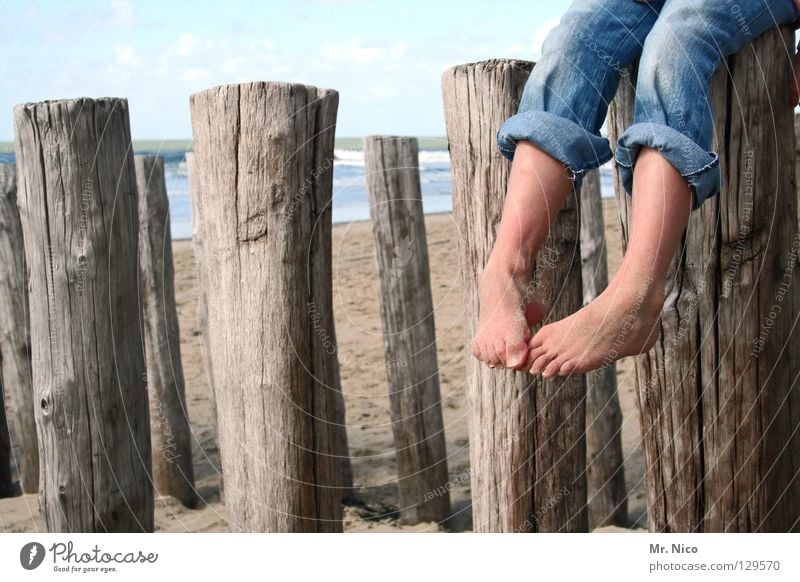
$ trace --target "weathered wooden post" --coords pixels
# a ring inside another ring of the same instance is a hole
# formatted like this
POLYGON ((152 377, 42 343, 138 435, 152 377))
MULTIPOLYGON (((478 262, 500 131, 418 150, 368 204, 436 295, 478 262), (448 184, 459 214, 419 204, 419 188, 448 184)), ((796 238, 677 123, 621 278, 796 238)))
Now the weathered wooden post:
MULTIPOLYGON (((346 418, 346 407, 341 385, 340 367, 337 353, 334 359, 334 390, 335 408, 334 412, 335 450, 335 455, 338 460, 339 468, 339 492, 343 505, 351 505, 358 502, 358 497, 354 488, 352 465, 349 449, 346 418)), ((332 335, 335 339, 335 329, 332 335)))
POLYGON ((196 507, 198 499, 194 485, 194 472, 192 462, 192 438, 186 403, 183 370, 181 360, 179 327, 176 307, 169 205, 164 174, 163 157, 138 155, 134 157, 139 198, 139 248, 140 286, 143 310, 152 457, 153 480, 157 494, 173 496, 190 509, 196 507))
MULTIPOLYGON (((636 369, 646 467, 649 523, 650 530, 677 532, 787 532, 800 530, 800 433, 797 429, 800 407, 797 379, 800 370, 797 317, 800 286, 793 280, 798 266, 797 201, 793 186, 794 154, 792 111, 785 96, 791 61, 775 55, 788 55, 789 30, 769 32, 729 60, 711 83, 717 133, 714 148, 721 157, 723 191, 693 213, 685 238, 672 266, 658 342, 649 353, 637 358, 636 369)), ((634 89, 624 81, 611 111, 610 134, 614 140, 632 120, 634 89)), ((617 184, 623 226, 627 225, 630 201, 617 184)))
MULTIPOLYGON (((589 522, 590 529, 608 525, 626 526, 628 520, 626 487, 624 469, 621 433, 622 427, 622 413, 617 390, 616 365, 612 363, 586 375, 586 413, 587 479, 589 522)), ((582 184, 580 212, 581 216, 580 236, 584 306, 594 300, 608 285, 608 270, 603 209, 599 172, 595 170, 585 174, 582 184)))
MULTIPOLYGON (((197 193, 195 159, 193 152, 187 152, 185 156, 189 191, 192 213, 192 245, 194 257, 195 273, 195 290, 197 302, 197 325, 201 336, 202 356, 206 380, 208 384, 209 399, 212 409, 214 439, 219 450, 219 434, 216 397, 213 382, 213 369, 208 330, 208 315, 207 298, 202 278, 204 261, 201 223, 199 216, 202 211, 197 193)), ((221 465, 217 467, 220 501, 224 501, 224 480, 221 465)))
POLYGON ((203 238, 203 283, 207 296, 209 332, 229 518, 233 531, 342 531, 339 461, 336 455, 336 403, 331 268, 331 211, 333 152, 338 92, 306 85, 275 82, 220 86, 191 96, 197 194, 203 238))
POLYGON ((17 106, 14 111, 19 204, 27 264, 30 272, 29 295, 34 398, 41 459, 40 509, 51 532, 128 532, 153 530, 153 489, 150 475, 151 453, 140 306, 138 300, 138 228, 137 193, 126 99, 105 98, 52 101, 17 106))
MULTIPOLYGON (((190 196, 192 201, 192 241, 194 250, 198 296, 198 327, 202 334, 203 356, 206 375, 209 385, 215 423, 215 439, 219 444, 216 397, 214 393, 213 378, 213 367, 208 334, 208 309, 205 288, 202 282, 203 265, 203 239, 200 216, 203 210, 199 197, 196 193, 196 180, 195 157, 193 152, 187 152, 186 157, 187 171, 189 179, 190 196)), ((355 498, 352 468, 346 429, 346 409, 340 383, 338 359, 334 358, 336 396, 336 420, 334 429, 337 433, 337 455, 340 460, 341 493, 342 501, 346 504, 353 502, 355 498)), ((220 497, 224 499, 224 479, 221 470, 219 476, 220 497)))
POLYGON ((400 515, 401 522, 411 524, 429 521, 444 522, 450 515, 447 458, 442 414, 428 254, 420 185, 417 141, 414 137, 368 136, 364 140, 365 169, 380 285, 380 301, 392 427, 397 460, 400 515))
MULTIPOLYGON (((586 505, 585 389, 582 375, 548 380, 508 370, 491 370, 469 357, 467 384, 472 407, 470 451, 474 530, 482 532, 499 531, 584 531, 588 529, 586 505)), ((515 60, 492 60, 453 67, 444 73, 442 80, 445 114, 453 174, 453 202, 464 283, 465 326, 468 342, 475 335, 478 319, 478 277, 490 254, 502 211, 510 165, 496 148, 496 132, 508 116, 516 114, 517 104, 534 63, 515 60)), ((549 311, 546 322, 560 319, 581 307, 582 295, 577 196, 571 195, 561 211, 530 276, 549 311)))
POLYGON ((12 449, 8 426, 4 401, 4 391, 2 375, 2 356, 0 356, 0 499, 18 495, 21 491, 20 485, 12 480, 12 449))
MULTIPOLYGON (((795 144, 795 189, 799 196, 800 194, 800 113, 794 113, 794 127, 796 139, 795 144)), ((800 204, 798 204, 798 217, 800 220, 800 204)))
POLYGON ((39 479, 39 456, 34 413, 28 311, 28 280, 24 254, 23 236, 17 204, 16 170, 14 165, 0 165, 0 358, 2 362, 2 377, 10 406, 15 436, 19 476, 22 489, 26 494, 38 491, 39 479))

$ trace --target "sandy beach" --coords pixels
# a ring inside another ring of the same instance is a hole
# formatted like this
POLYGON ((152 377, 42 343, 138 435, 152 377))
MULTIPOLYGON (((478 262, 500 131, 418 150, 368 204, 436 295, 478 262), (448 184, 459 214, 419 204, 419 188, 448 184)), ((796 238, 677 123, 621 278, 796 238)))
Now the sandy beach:
MULTIPOLYGON (((439 531, 436 523, 400 527, 395 520, 375 518, 397 504, 396 478, 379 311, 378 283, 370 222, 356 222, 334 226, 333 273, 334 304, 342 385, 346 399, 349 442, 357 493, 366 506, 345 510, 345 531, 439 531)), ((466 357, 461 288, 461 278, 453 219, 449 213, 426 216, 445 430, 447 443, 449 473, 455 485, 451 494, 455 514, 451 529, 464 532, 471 530, 469 480, 455 478, 469 468, 468 420, 469 412, 464 385, 466 357)), ((187 510, 170 497, 156 499, 156 529, 161 532, 212 532, 228 530, 225 506, 220 500, 217 482, 219 455, 214 442, 210 403, 202 364, 201 345, 196 319, 196 292, 191 241, 177 241, 173 244, 177 303, 180 323, 182 356, 190 418, 194 439, 193 451, 197 488, 204 502, 199 509, 187 510)), ((620 361, 616 370, 623 412, 623 441, 630 521, 642 527, 646 523, 643 481, 643 460, 639 440, 639 423, 635 397, 632 359, 620 361)), ((0 500, 0 531, 11 532, 45 531, 38 511, 36 494, 0 500)), ((604 200, 610 274, 615 273, 621 258, 620 231, 615 200, 604 200)))

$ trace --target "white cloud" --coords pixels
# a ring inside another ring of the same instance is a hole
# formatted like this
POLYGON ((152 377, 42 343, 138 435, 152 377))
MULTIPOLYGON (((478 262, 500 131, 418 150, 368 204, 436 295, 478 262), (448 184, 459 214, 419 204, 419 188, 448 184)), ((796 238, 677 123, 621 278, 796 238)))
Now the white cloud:
POLYGON ((191 55, 199 45, 199 39, 190 33, 180 34, 175 52, 179 55, 185 57, 191 55))
POLYGON ((547 35, 558 25, 559 21, 557 20, 548 20, 541 25, 536 31, 532 40, 532 59, 537 60, 541 57, 542 51, 542 46, 547 35))
POLYGON ((389 50, 390 55, 395 59, 401 59, 406 53, 409 47, 409 43, 401 42, 390 47, 389 50))
POLYGON ((135 48, 128 46, 122 46, 117 49, 117 63, 122 66, 135 67, 141 64, 142 60, 136 53, 135 48))
POLYGON ((515 43, 501 52, 503 57, 510 57, 531 58, 531 53, 529 47, 523 45, 519 43, 515 43))
POLYGON ((131 0, 108 0, 105 4, 105 8, 102 12, 101 19, 101 25, 108 28, 121 29, 132 27, 136 21, 134 8, 131 0))
POLYGON ((208 68, 196 66, 197 67, 189 67, 182 72, 179 77, 182 80, 195 84, 204 82, 211 78, 211 72, 208 68))
MULTIPOLYGON (((369 64, 375 63, 385 58, 387 50, 383 47, 373 46, 363 46, 361 41, 352 40, 340 43, 324 43, 321 50, 321 56, 323 60, 333 63, 346 63, 369 64)), ((389 49, 397 51, 396 46, 389 49)))
POLYGON ((376 85, 367 89, 365 95, 371 99, 385 99, 393 97, 397 95, 397 91, 391 87, 384 85, 376 85))

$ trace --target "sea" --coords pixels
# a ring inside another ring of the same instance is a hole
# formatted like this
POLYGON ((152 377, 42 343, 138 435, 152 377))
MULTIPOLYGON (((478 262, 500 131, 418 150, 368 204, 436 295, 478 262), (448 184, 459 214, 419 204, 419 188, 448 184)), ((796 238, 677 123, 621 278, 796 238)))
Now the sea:
MULTIPOLYGON (((364 157, 361 138, 336 138, 334 154, 332 216, 333 223, 346 223, 370 219, 369 205, 365 182, 364 157)), ((166 185, 170 203, 170 218, 172 238, 177 240, 191 238, 191 211, 185 155, 191 148, 191 140, 149 140, 145 141, 134 141, 134 154, 157 155, 164 157, 166 185)), ((452 211, 450 159, 445 138, 429 137, 418 137, 419 153, 420 181, 424 213, 429 214, 452 211)), ((612 167, 607 164, 600 168, 601 190, 603 198, 614 196, 612 167)), ((14 163, 13 145, 4 142, 0 147, 0 163, 14 163)))

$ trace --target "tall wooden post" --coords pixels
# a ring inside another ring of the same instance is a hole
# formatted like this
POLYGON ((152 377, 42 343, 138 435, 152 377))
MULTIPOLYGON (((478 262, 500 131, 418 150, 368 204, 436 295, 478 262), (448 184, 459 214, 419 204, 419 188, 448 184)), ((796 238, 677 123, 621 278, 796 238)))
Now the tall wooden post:
MULTIPOLYGON (((626 526, 628 520, 626 487, 623 463, 622 438, 622 413, 617 390, 616 365, 612 363, 586 375, 586 423, 588 500, 590 529, 608 525, 626 526)), ((595 170, 585 174, 582 184, 580 212, 581 216, 580 239, 584 304, 592 302, 608 285, 608 271, 603 208, 599 172, 595 170)))
POLYGON ((195 160, 204 256, 202 279, 208 299, 209 336, 217 401, 222 458, 226 483, 226 501, 232 530, 282 532, 305 531, 342 531, 339 462, 336 456, 336 403, 331 268, 331 210, 333 151, 338 92, 299 84, 264 82, 217 87, 191 96, 195 160))
POLYGON ((2 376, 12 416, 11 421, 14 430, 17 465, 22 489, 26 494, 38 491, 39 479, 39 455, 34 414, 29 327, 28 290, 28 277, 24 254, 23 236, 17 203, 16 169, 14 165, 0 165, 0 357, 2 361, 2 376))
MULTIPOLYGON (((217 407, 213 384, 213 367, 208 334, 208 310, 205 286, 202 282, 203 265, 203 237, 200 217, 203 211, 202 204, 196 192, 196 170, 194 153, 188 152, 186 158, 190 194, 192 201, 192 241, 194 250, 198 290, 198 325, 203 338, 203 357, 207 379, 209 383, 215 422, 217 424, 217 407)), ((342 500, 345 505, 353 502, 356 497, 353 487, 353 475, 346 428, 346 409, 341 387, 339 372, 338 356, 334 360, 334 367, 336 408, 334 429, 337 433, 336 442, 336 455, 339 459, 340 491, 342 500)), ((224 480, 221 471, 219 477, 220 496, 224 499, 224 480)), ((215 423, 215 439, 219 442, 218 429, 215 423)))
POLYGON ((140 305, 138 301, 138 228, 137 193, 126 99, 77 99, 20 105, 14 109, 19 202, 27 263, 30 270, 30 318, 34 398, 41 459, 40 509, 50 532, 128 532, 153 530, 153 492, 150 474, 151 455, 140 305))
POLYGON ((164 174, 163 158, 152 156, 134 156, 139 197, 139 248, 140 284, 143 308, 148 394, 150 414, 153 479, 157 494, 173 496, 190 509, 196 507, 198 500, 194 484, 194 472, 192 462, 192 439, 185 396, 185 386, 181 359, 179 326, 176 308, 169 205, 164 174))
MULTIPOLYGON (((472 410, 470 448, 473 520, 475 531, 584 531, 588 529, 586 505, 585 389, 582 375, 548 380, 509 370, 491 370, 469 356, 467 383, 472 410)), ((478 277, 489 257, 501 215, 511 165, 500 153, 495 143, 497 128, 515 112, 533 63, 525 61, 492 60, 453 67, 444 73, 442 80, 445 114, 453 174, 453 202, 464 285, 464 305, 467 339, 474 337, 478 320, 478 277)), ((558 320, 580 308, 582 295, 577 196, 571 195, 559 215, 531 274, 531 283, 550 309, 546 321, 558 320)))
POLYGON ((393 436, 397 456, 400 520, 410 524, 431 521, 442 522, 450 516, 447 458, 442 414, 428 254, 420 185, 417 139, 388 136, 369 136, 364 139, 365 168, 381 292, 380 301, 393 436))
MULTIPOLYGON (((649 353, 637 359, 636 370, 646 468, 649 526, 654 531, 687 532, 784 532, 800 530, 800 395, 797 384, 800 361, 798 317, 800 287, 797 282, 799 245, 796 195, 793 187, 794 151, 792 112, 782 88, 787 87, 790 62, 786 57, 790 33, 785 30, 765 34, 724 65, 712 83, 716 135, 715 149, 721 157, 723 191, 693 213, 683 243, 672 264, 661 321, 661 337, 649 353)), ((634 88, 625 81, 611 110, 610 133, 614 140, 632 120, 634 88)), ((626 236, 630 201, 617 184, 622 220, 626 236)))
MULTIPOLYGON (((192 212, 192 245, 194 257, 195 273, 195 290, 197 302, 197 325, 201 335, 202 356, 206 380, 208 384, 209 399, 212 409, 214 440, 219 448, 219 433, 216 397, 213 382, 213 369, 208 330, 208 314, 207 297, 202 277, 204 260, 203 245, 203 237, 201 227, 200 214, 202 210, 197 193, 195 157, 193 152, 187 152, 185 157, 192 212)), ((224 479, 220 460, 220 466, 216 468, 218 473, 219 492, 220 500, 224 500, 224 479)))

